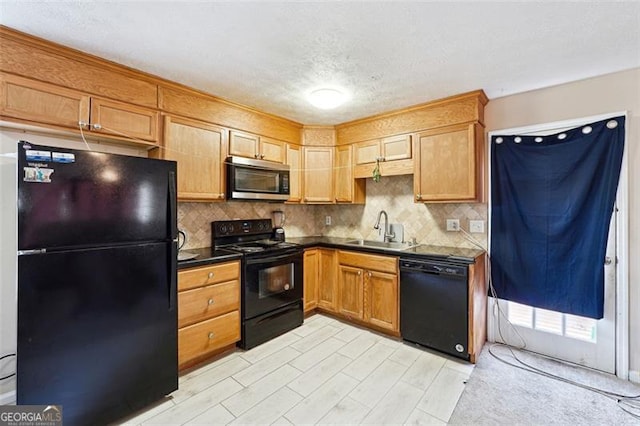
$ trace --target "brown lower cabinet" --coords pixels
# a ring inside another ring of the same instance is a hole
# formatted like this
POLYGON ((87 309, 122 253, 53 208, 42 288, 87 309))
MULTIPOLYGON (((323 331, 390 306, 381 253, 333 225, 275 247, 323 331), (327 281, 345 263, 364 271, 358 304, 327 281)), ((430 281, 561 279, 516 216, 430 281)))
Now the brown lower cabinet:
POLYGON ((338 251, 338 312, 348 318, 361 321, 374 327, 395 333, 399 331, 398 264, 398 257, 374 255, 347 251, 338 251))
POLYGON ((304 265, 305 271, 304 303, 306 314, 316 309, 335 314, 341 317, 397 335, 399 330, 398 263, 398 257, 376 255, 322 248, 314 248, 305 250, 304 265))
POLYGON ((232 261, 207 266, 185 269, 178 272, 178 359, 180 368, 186 368, 216 353, 240 340, 240 261, 232 261))
POLYGON ((337 251, 332 249, 318 248, 305 250, 304 257, 304 309, 305 313, 311 312, 317 307, 329 312, 336 312, 337 308, 337 251))

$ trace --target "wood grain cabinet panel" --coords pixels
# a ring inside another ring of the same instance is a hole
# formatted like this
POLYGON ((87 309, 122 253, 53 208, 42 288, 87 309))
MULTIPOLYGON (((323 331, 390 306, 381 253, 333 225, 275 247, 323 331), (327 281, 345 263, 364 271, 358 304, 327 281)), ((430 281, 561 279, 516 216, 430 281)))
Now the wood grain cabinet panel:
POLYGON ((360 320, 364 323, 385 331, 397 334, 399 330, 398 261, 397 257, 365 254, 347 251, 339 251, 338 256, 339 272, 338 285, 339 289, 338 306, 339 313, 349 318, 360 320))
POLYGON ((266 137, 260 137, 260 158, 266 160, 281 163, 285 163, 285 155, 286 143, 278 140, 266 137))
POLYGON ((178 314, 178 326, 182 327, 232 311, 240 309, 239 281, 235 280, 227 282, 180 292, 178 300, 180 308, 178 314))
POLYGON ((365 320, 373 325, 394 331, 399 330, 398 321, 399 314, 398 303, 399 299, 398 292, 398 275, 370 270, 366 272, 365 299, 365 320))
POLYGON ((235 261, 180 270, 178 276, 178 355, 180 368, 188 367, 240 340, 240 261, 235 261))
POLYGON ((340 264, 338 268, 339 280, 338 312, 346 317, 360 320, 364 320, 364 284, 363 269, 340 264))
POLYGON ((323 147, 303 146, 304 158, 303 190, 304 196, 305 203, 334 203, 333 190, 333 147, 323 147))
POLYGON ((362 180, 356 180, 353 173, 352 150, 354 149, 349 145, 335 147, 335 161, 334 176, 335 188, 334 193, 336 203, 357 203, 364 204, 366 195, 365 190, 366 181, 362 180))
POLYGON ((360 142, 354 144, 354 161, 356 165, 374 163, 380 158, 380 140, 376 139, 376 140, 360 142))
POLYGON ((318 277, 318 307, 331 312, 337 312, 338 285, 337 272, 337 251, 332 249, 318 249, 318 253, 319 257, 318 262, 319 266, 318 277))
POLYGON ((412 144, 411 135, 396 135, 398 136, 387 137, 380 140, 380 155, 384 162, 408 159, 412 158, 412 144))
POLYGON ((292 203, 298 203, 302 201, 302 160, 301 147, 297 145, 287 144, 286 149, 286 164, 290 166, 290 174, 289 178, 290 192, 290 196, 287 202, 292 203))
POLYGON ((415 144, 414 183, 415 201, 420 202, 481 202, 483 198, 483 188, 484 136, 482 126, 476 123, 469 123, 423 132, 417 135, 415 144))
POLYGON ((319 260, 318 249, 311 249, 309 250, 305 250, 303 258, 304 265, 303 284, 303 304, 305 313, 311 312, 313 310, 317 307, 318 297, 319 260))
POLYGON ((225 199, 224 164, 225 152, 223 148, 226 131, 222 128, 205 123, 165 115, 164 124, 164 148, 155 152, 156 157, 177 161, 178 199, 188 201, 220 201, 225 199))
POLYGON ((181 291, 228 281, 238 280, 240 276, 240 264, 238 260, 233 262, 221 263, 209 266, 198 267, 181 270, 179 273, 178 284, 178 290, 181 291))
POLYGON ((0 115, 34 122, 48 124, 70 128, 79 129, 79 122, 89 123, 89 110, 90 100, 89 96, 78 91, 2 73, 0 77, 0 115))
POLYGON ((120 139, 151 145, 158 141, 158 123, 159 115, 157 110, 91 96, 74 90, 6 74, 0 74, 0 112, 2 116, 26 121, 37 125, 42 124, 79 131, 81 126, 86 131, 120 139))
POLYGON ((158 111, 114 101, 98 98, 91 98, 90 130, 93 131, 123 137, 141 139, 152 142, 158 142, 158 125, 159 115, 158 111))
POLYGON ((259 150, 259 136, 249 133, 232 130, 229 133, 229 155, 253 158, 259 158, 260 155, 259 150))
POLYGON ((204 321, 182 328, 178 329, 178 360, 181 367, 188 365, 196 359, 200 359, 240 340, 240 315, 238 309, 229 313, 204 321))

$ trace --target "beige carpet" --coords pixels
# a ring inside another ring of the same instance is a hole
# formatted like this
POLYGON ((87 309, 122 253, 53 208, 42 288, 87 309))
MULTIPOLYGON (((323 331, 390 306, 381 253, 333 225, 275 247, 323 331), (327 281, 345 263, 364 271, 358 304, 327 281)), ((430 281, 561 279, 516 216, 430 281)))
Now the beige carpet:
MULTIPOLYGON (((490 344, 486 344, 473 372, 449 421, 450 425, 493 425, 497 424, 522 425, 640 425, 640 419, 623 411, 614 400, 593 392, 578 387, 506 365, 493 357, 488 351, 490 344)), ((640 395, 640 387, 630 382, 621 380, 613 376, 549 359, 527 352, 517 352, 517 356, 524 361, 538 368, 590 386, 626 395, 640 395)), ((495 346, 493 352, 509 362, 514 361, 506 348, 495 346)), ((640 398, 634 401, 640 407, 640 398)), ((636 415, 640 415, 640 409, 635 410, 636 415)))

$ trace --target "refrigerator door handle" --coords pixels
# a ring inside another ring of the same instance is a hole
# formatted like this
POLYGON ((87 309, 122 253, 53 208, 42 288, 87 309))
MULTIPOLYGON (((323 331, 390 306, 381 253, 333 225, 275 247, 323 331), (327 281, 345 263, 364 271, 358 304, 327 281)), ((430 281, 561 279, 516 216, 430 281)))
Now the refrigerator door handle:
POLYGON ((176 309, 177 289, 177 253, 178 251, 176 242, 172 242, 170 245, 168 264, 169 266, 169 284, 168 288, 169 294, 169 311, 173 311, 176 309))
POLYGON ((175 240, 178 236, 177 231, 177 202, 176 179, 176 173, 173 171, 169 171, 169 215, 170 237, 171 240, 175 240))

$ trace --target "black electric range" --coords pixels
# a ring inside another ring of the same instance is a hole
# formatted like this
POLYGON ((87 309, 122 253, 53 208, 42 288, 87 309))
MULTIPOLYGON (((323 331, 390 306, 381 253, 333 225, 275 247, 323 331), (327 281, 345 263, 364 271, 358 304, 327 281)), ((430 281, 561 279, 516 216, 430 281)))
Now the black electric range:
POLYGON ((273 229, 270 219, 253 219, 249 220, 212 221, 212 240, 214 247, 237 252, 242 254, 241 302, 241 318, 242 322, 240 348, 249 349, 301 325, 303 321, 303 247, 295 243, 276 241, 272 239, 273 229))

